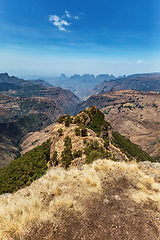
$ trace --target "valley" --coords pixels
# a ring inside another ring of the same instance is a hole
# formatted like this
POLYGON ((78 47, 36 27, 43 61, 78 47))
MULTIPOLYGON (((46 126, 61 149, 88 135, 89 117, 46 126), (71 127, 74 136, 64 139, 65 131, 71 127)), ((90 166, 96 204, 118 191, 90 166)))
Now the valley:
POLYGON ((47 83, 39 80, 34 82, 16 78, 17 77, 11 77, 6 73, 0 75, 0 167, 6 166, 16 157, 20 156, 22 149, 21 150, 22 139, 25 135, 31 132, 39 131, 45 128, 56 121, 61 115, 70 114, 72 110, 80 101, 73 93, 68 90, 56 87, 48 87, 47 83), (43 86, 46 85, 47 87, 43 86))
MULTIPOLYGON (((97 76, 95 79, 93 75, 86 74, 82 76, 76 75, 70 78, 76 83, 80 78, 89 80, 92 85, 92 93, 101 91, 101 92, 88 98, 85 102, 81 102, 71 91, 57 87, 53 87, 42 80, 26 81, 15 77, 11 77, 6 73, 0 75, 1 88, 0 101, 0 126, 2 130, 0 136, 1 155, 0 166, 5 166, 16 157, 25 151, 21 146, 23 146, 23 137, 25 140, 25 135, 30 133, 32 135, 32 142, 30 137, 30 147, 26 145, 26 149, 36 146, 33 142, 39 142, 38 134, 32 134, 36 131, 39 131, 56 122, 56 119, 63 115, 69 114, 71 115, 76 114, 80 111, 90 106, 94 105, 105 114, 105 119, 110 122, 116 131, 128 138, 133 142, 141 146, 143 150, 155 158, 159 158, 159 140, 160 136, 159 129, 159 94, 155 92, 141 92, 134 90, 117 90, 111 87, 125 88, 130 85, 132 87, 140 87, 147 91, 147 86, 158 90, 158 82, 159 77, 158 73, 152 74, 141 74, 122 77, 118 79, 110 80, 110 76, 106 74, 97 76), (96 81, 104 79, 104 83, 98 85, 94 88, 92 80, 96 81), (110 88, 107 88, 107 84, 109 84, 110 88), (112 90, 105 91, 106 88, 112 90), (36 135, 38 139, 35 138, 36 135)), ((64 82, 67 80, 65 75, 60 76, 65 80, 61 83, 68 84, 64 82)), ((86 88, 85 82, 82 81, 86 88)))

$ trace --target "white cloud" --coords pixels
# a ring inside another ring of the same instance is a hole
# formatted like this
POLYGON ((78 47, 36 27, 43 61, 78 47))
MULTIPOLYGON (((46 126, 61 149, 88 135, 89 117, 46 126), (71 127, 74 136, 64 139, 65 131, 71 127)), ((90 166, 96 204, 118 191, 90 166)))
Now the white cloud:
POLYGON ((61 18, 56 15, 50 15, 49 18, 50 21, 53 21, 58 22, 60 19, 61 18))
POLYGON ((65 28, 68 27, 70 24, 71 26, 71 23, 63 19, 67 19, 67 18, 71 20, 72 19, 78 20, 79 18, 79 16, 73 16, 69 13, 70 12, 66 10, 65 13, 66 14, 61 17, 60 17, 56 15, 50 15, 49 17, 49 21, 54 23, 52 24, 57 27, 59 27, 57 28, 61 31, 71 32, 67 29, 65 28))
POLYGON ((65 11, 66 17, 71 18, 71 15, 70 14, 67 10, 65 11))
POLYGON ((63 26, 68 26, 71 24, 69 23, 68 22, 64 20, 60 17, 56 15, 50 15, 49 17, 49 21, 53 22, 53 25, 58 27, 60 31, 65 31, 68 32, 66 31, 70 32, 63 26))
POLYGON ((61 19, 60 24, 68 26, 69 25, 71 24, 67 22, 68 21, 62 20, 61 19))
POLYGON ((140 59, 137 63, 137 64, 141 64, 142 62, 140 59))
POLYGON ((70 32, 63 27, 59 26, 58 25, 59 30, 64 31, 68 32, 66 31, 70 32))
POLYGON ((65 12, 66 16, 64 16, 68 18, 72 19, 70 18, 78 20, 79 18, 79 16, 73 16, 69 13, 70 12, 66 10, 65 12))

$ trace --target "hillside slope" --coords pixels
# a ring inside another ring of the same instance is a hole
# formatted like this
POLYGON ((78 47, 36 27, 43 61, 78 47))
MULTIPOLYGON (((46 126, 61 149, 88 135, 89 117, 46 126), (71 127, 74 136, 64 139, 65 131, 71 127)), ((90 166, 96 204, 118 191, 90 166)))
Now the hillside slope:
POLYGON ((139 91, 143 91, 147 92, 149 91, 160 92, 160 73, 149 73, 147 74, 136 74, 125 77, 114 79, 116 80, 105 81, 94 88, 94 94, 97 94, 101 92, 102 91, 109 91, 113 88, 117 89, 115 90, 128 89, 133 89, 139 91))
POLYGON ((53 100, 45 98, 24 98, 8 96, 0 94, 0 167, 4 167, 16 157, 20 155, 21 150, 20 146, 23 135, 24 136, 30 132, 38 131, 42 129, 55 122, 60 116, 65 114, 65 111, 56 104, 53 100))
POLYGON ((17 77, 11 77, 6 73, 3 74, 0 74, 0 125, 0 129, 5 128, 0 133, 0 167, 6 166, 8 163, 20 154, 20 148, 21 138, 27 133, 39 130, 43 128, 56 121, 56 119, 65 114, 71 114, 76 105, 80 102, 79 98, 70 91, 69 90, 56 87, 43 87, 48 86, 44 81, 38 80, 34 82, 16 78, 17 77), (14 133, 14 138, 11 132, 12 132, 11 128, 17 129, 14 133), (34 125, 31 129, 31 122, 34 125), (27 118, 29 122, 27 125, 27 118))
POLYGON ((67 169, 72 166, 76 166, 80 169, 85 164, 91 163, 97 159, 111 159, 115 161, 123 161, 127 162, 132 161, 148 161, 153 162, 154 160, 138 146, 132 143, 126 138, 115 132, 109 123, 104 120, 104 114, 95 107, 93 106, 84 111, 80 112, 77 116, 73 117, 67 116, 63 116, 58 119, 58 123, 50 126, 38 133, 29 134, 23 138, 23 142, 21 145, 24 155, 14 160, 6 167, 0 169, 0 194, 8 192, 12 192, 20 188, 17 186, 23 187, 29 184, 31 180, 34 180, 32 173, 37 171, 36 170, 44 172, 47 167, 54 166, 61 166, 67 169), (42 161, 42 169, 38 162, 42 161), (48 143, 43 143, 46 139, 48 143), (21 180, 25 178, 25 182, 21 180), (46 150, 44 148, 47 144, 46 150), (27 149, 31 151, 26 152, 27 149))
POLYGON ((160 142, 159 144, 160 134, 159 130, 160 128, 160 96, 158 93, 150 92, 151 93, 144 92, 140 92, 133 90, 121 90, 115 91, 105 92, 102 94, 92 96, 84 102, 78 105, 75 113, 92 105, 94 105, 99 109, 105 114, 105 119, 110 122, 113 127, 116 131, 130 139, 133 142, 141 146, 143 150, 150 154, 150 155, 154 157, 158 157, 160 153, 159 152, 160 142))
POLYGON ((65 116, 59 118, 58 123, 53 126, 52 138, 38 147, 28 152, 18 159, 14 160, 8 167, 0 170, 0 193, 11 192, 15 193, 0 195, 0 239, 9 240, 18 240, 23 239, 27 240, 52 239, 58 240, 63 239, 69 240, 74 239, 105 239, 110 240, 121 239, 119 240, 129 239, 142 240, 159 239, 160 235, 160 186, 159 182, 160 178, 160 163, 153 163, 151 158, 136 145, 132 144, 129 140, 116 133, 108 122, 104 121, 104 115, 95 107, 91 107, 85 111, 82 111, 77 115, 73 117, 65 116), (48 164, 52 161, 53 165, 47 172, 46 171, 48 164), (18 190, 21 186, 26 188, 18 190), (45 175, 40 178, 39 177, 45 173, 45 175))

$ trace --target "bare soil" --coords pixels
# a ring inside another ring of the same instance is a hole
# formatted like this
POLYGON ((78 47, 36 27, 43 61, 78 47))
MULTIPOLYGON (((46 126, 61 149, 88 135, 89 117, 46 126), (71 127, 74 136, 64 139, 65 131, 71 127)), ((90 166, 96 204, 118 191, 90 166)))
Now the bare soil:
MULTIPOLYGON (((55 227, 52 222, 45 222, 38 226, 35 224, 32 229, 23 239, 28 240, 36 240, 45 239, 49 240, 54 239, 62 240, 81 239, 91 240, 96 239, 119 240, 149 240, 160 239, 160 214, 158 211, 157 206, 151 203, 140 204, 136 203, 127 196, 126 191, 130 187, 134 188, 129 181, 123 177, 114 182, 108 183, 107 179, 103 182, 102 187, 103 191, 102 194, 93 193, 86 199, 80 199, 84 208, 84 212, 82 213, 78 212, 73 209, 67 210, 61 209, 61 222, 55 227)), ((21 238, 14 237, 16 240, 21 238)))

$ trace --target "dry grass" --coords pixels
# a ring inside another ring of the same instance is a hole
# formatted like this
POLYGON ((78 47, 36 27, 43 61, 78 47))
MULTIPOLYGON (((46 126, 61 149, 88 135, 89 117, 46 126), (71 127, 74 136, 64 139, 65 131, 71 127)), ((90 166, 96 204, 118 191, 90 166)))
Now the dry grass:
POLYGON ((13 235, 20 235, 24 236, 35 224, 39 224, 46 221, 52 221, 55 228, 61 221, 61 210, 66 209, 69 211, 80 211, 83 215, 83 202, 88 199, 91 194, 96 193, 97 197, 102 193, 102 183, 105 181, 114 185, 119 179, 124 178, 130 183, 130 187, 127 188, 124 193, 129 197, 138 203, 141 203, 151 201, 157 204, 157 205, 160 210, 160 184, 154 180, 154 177, 146 173, 138 168, 138 164, 134 163, 116 162, 109 160, 98 160, 90 165, 84 165, 82 170, 72 167, 67 171, 59 167, 50 169, 47 174, 27 187, 7 196, 0 196, 0 239, 6 240, 7 239, 13 239, 13 235))

